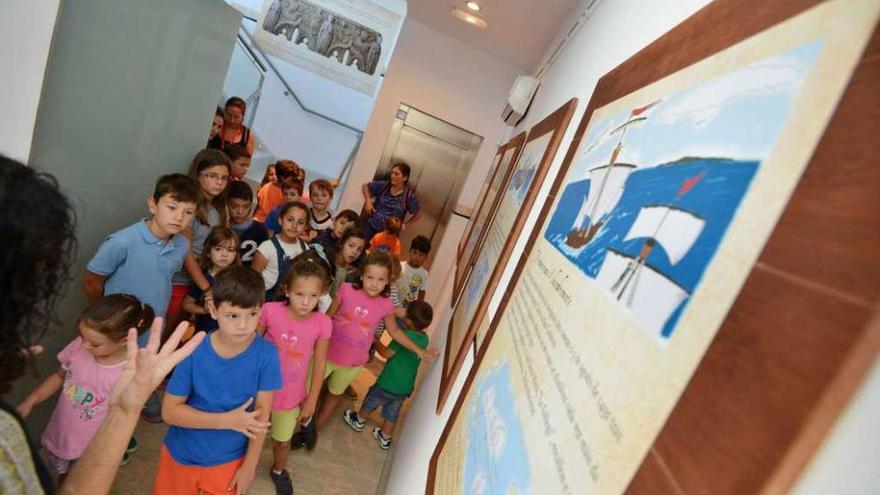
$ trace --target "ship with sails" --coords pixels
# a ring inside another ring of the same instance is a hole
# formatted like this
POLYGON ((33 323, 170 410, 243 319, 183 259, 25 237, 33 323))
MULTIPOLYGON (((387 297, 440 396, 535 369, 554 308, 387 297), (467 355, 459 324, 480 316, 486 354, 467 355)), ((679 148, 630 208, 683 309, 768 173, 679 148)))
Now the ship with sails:
MULTIPOLYGON (((606 217, 614 210, 622 195, 628 177, 638 166, 634 164, 617 163, 624 146, 623 142, 627 131, 631 126, 647 120, 646 112, 651 108, 657 105, 662 100, 657 100, 645 106, 632 110, 626 121, 609 132, 607 136, 619 135, 617 142, 611 153, 608 163, 589 170, 590 187, 570 231, 566 237, 565 243, 575 249, 579 249, 593 240, 606 221, 606 217)), ((584 154, 588 153, 599 144, 595 143, 588 148, 584 154)))

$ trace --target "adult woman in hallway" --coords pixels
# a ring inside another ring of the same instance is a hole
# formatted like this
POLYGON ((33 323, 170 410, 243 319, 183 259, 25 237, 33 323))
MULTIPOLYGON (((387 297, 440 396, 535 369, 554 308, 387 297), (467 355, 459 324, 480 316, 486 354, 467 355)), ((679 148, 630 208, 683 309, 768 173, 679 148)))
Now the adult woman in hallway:
POLYGON ((228 144, 239 144, 246 147, 248 152, 253 155, 255 146, 255 142, 253 134, 250 129, 242 124, 244 116, 246 112, 246 103, 241 97, 231 97, 226 102, 224 108, 225 117, 223 127, 221 131, 209 141, 208 147, 214 149, 222 149, 228 144))
POLYGON ((363 227, 368 239, 377 233, 385 229, 385 224, 388 218, 397 217, 401 219, 404 229, 409 225, 418 220, 421 215, 420 208, 415 193, 408 185, 411 170, 408 164, 400 162, 392 167, 388 181, 374 181, 363 184, 362 189, 365 202, 363 207, 365 216, 363 227), (407 220, 407 213, 413 215, 407 220))
MULTIPOLYGON (((48 328, 62 286, 68 279, 75 244, 74 233, 75 215, 68 201, 60 191, 54 178, 0 155, 0 226, 8 237, 0 257, 0 328, 0 394, 5 394, 24 372, 29 360, 40 352, 37 343, 48 328)), ((125 367, 110 396, 107 416, 86 451, 73 467, 59 492, 66 494, 105 494, 109 491, 144 404, 152 392, 176 364, 188 356, 203 339, 205 334, 198 334, 179 350, 174 351, 186 328, 183 324, 171 336, 165 346, 158 348, 162 322, 158 317, 153 323, 150 341, 146 348, 138 350, 135 330, 130 330, 127 341, 128 353, 125 367)), ((12 495, 55 493, 55 488, 14 408, 0 401, 0 493, 12 495)))

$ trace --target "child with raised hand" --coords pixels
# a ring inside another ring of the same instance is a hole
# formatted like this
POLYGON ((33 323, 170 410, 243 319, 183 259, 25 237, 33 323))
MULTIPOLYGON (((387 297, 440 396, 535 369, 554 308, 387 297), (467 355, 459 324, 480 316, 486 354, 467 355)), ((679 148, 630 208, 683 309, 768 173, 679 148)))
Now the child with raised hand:
POLYGON ((302 202, 303 183, 298 180, 294 180, 285 182, 282 187, 283 195, 283 202, 271 210, 265 220, 265 224, 270 236, 274 235, 281 231, 280 220, 280 212, 288 202, 302 202))
POLYGON ((341 211, 336 215, 331 228, 322 231, 309 242, 312 244, 320 244, 328 251, 338 252, 341 239, 346 231, 355 226, 359 220, 359 216, 354 210, 346 209, 341 211))
POLYGON ((277 235, 262 243, 258 248, 251 266, 253 270, 261 274, 264 280, 267 300, 274 301, 284 297, 278 290, 294 258, 308 248, 301 238, 306 229, 308 222, 308 208, 303 202, 287 202, 280 211, 281 227, 277 235))
MULTIPOLYGON (((383 422, 381 427, 375 427, 372 433, 382 449, 388 449, 391 445, 393 430, 403 403, 413 392, 420 362, 419 356, 403 347, 398 342, 393 342, 387 347, 380 342, 377 346, 378 353, 387 359, 385 366, 374 385, 370 388, 362 404, 360 411, 346 410, 343 414, 343 419, 353 430, 361 432, 367 424, 364 418, 381 406, 383 422)), ((424 330, 430 325, 433 318, 433 310, 428 303, 416 300, 407 307, 403 330, 406 335, 422 349, 428 348, 429 339, 424 330)))
POLYGON ((424 350, 411 341, 396 325, 393 304, 389 297, 391 275, 393 270, 392 259, 387 253, 376 251, 367 256, 364 262, 361 277, 353 284, 343 282, 328 312, 333 320, 333 332, 329 343, 325 376, 328 392, 321 406, 317 426, 319 430, 329 421, 341 395, 352 382, 368 359, 378 321, 383 319, 391 337, 423 359, 432 359, 438 354, 436 349, 424 350))
MULTIPOLYGON (((153 309, 133 296, 124 293, 105 296, 82 313, 77 323, 79 335, 57 355, 61 366, 57 373, 51 375, 16 407, 22 417, 27 417, 35 406, 62 391, 54 411, 42 437, 42 444, 46 451, 49 465, 62 479, 76 460, 82 455, 107 413, 110 393, 123 371, 127 358, 127 339, 129 328, 135 328, 140 335, 149 329, 154 317, 153 309)), ((121 462, 126 464, 130 453, 138 447, 133 437, 121 462)))
POLYGON ((331 267, 321 251, 309 250, 296 258, 281 286, 286 299, 282 302, 269 302, 263 308, 257 331, 277 348, 281 364, 283 388, 275 394, 271 417, 271 435, 273 442, 273 464, 270 474, 278 495, 291 495, 293 491, 292 481, 285 467, 290 451, 290 441, 298 424, 310 421, 314 413, 323 382, 328 344, 332 329, 331 318, 317 310, 319 300, 326 292, 329 284, 331 267))
POLYGON ((389 217, 386 221, 386 226, 385 230, 374 235, 370 241, 369 251, 377 250, 384 251, 395 255, 399 255, 401 251, 401 243, 399 237, 402 226, 402 221, 396 217, 389 217))
POLYGON ((250 266, 259 245, 270 238, 265 225, 252 219, 253 201, 253 193, 251 187, 244 181, 230 183, 228 194, 228 205, 230 216, 230 226, 235 232, 239 239, 239 247, 241 262, 246 266, 250 266))
POLYGON ((266 433, 275 391, 282 387, 281 372, 277 350, 256 333, 264 298, 263 281, 258 274, 243 266, 232 266, 219 272, 213 285, 214 303, 210 314, 219 322, 219 328, 208 336, 192 354, 177 365, 167 386, 163 406, 163 420, 170 425, 164 440, 153 495, 184 495, 232 493, 245 493, 253 480, 266 433))
POLYGON ((330 182, 324 179, 313 180, 309 185, 309 193, 311 205, 310 212, 310 238, 313 238, 322 232, 331 229, 334 223, 332 211, 330 205, 332 201, 334 188, 330 182))
MULTIPOLYGON (((238 239, 234 231, 227 227, 216 227, 211 232, 205 242, 199 261, 209 283, 213 284, 215 277, 221 270, 233 265, 240 264, 238 239)), ((197 331, 211 332, 217 329, 218 325, 217 321, 213 318, 208 310, 205 299, 205 292, 193 285, 183 302, 183 309, 197 317, 195 327, 197 331)))

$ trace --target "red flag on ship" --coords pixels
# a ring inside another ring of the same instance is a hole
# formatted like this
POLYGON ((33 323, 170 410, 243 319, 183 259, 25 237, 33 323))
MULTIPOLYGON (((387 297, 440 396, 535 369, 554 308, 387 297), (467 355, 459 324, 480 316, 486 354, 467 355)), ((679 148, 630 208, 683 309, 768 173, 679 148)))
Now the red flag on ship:
POLYGON ((661 100, 657 100, 645 106, 638 108, 635 109, 631 111, 631 117, 639 116, 644 113, 651 108, 659 103, 660 103, 661 100))
POLYGON ((705 175, 705 170, 699 174, 693 177, 686 179, 680 188, 677 197, 680 198, 689 192, 696 184, 702 180, 705 175))

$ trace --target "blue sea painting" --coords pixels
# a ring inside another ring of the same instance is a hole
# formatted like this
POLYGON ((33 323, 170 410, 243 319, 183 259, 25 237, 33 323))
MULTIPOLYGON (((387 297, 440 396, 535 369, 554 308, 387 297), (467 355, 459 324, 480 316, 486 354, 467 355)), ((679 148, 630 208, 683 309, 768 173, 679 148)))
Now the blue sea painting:
POLYGON ((497 367, 487 372, 486 376, 476 384, 476 392, 466 415, 467 447, 464 462, 464 483, 462 493, 470 495, 517 494, 530 493, 531 470, 529 463, 529 453, 526 449, 522 428, 510 383, 510 367, 504 362, 497 367))
POLYGON ((544 231, 544 238, 583 273, 592 279, 629 312, 640 327, 663 346, 674 333, 678 321, 705 273, 764 159, 769 155, 797 100, 802 84, 823 46, 818 39, 763 60, 604 119, 592 125, 567 176, 566 185, 544 231))

